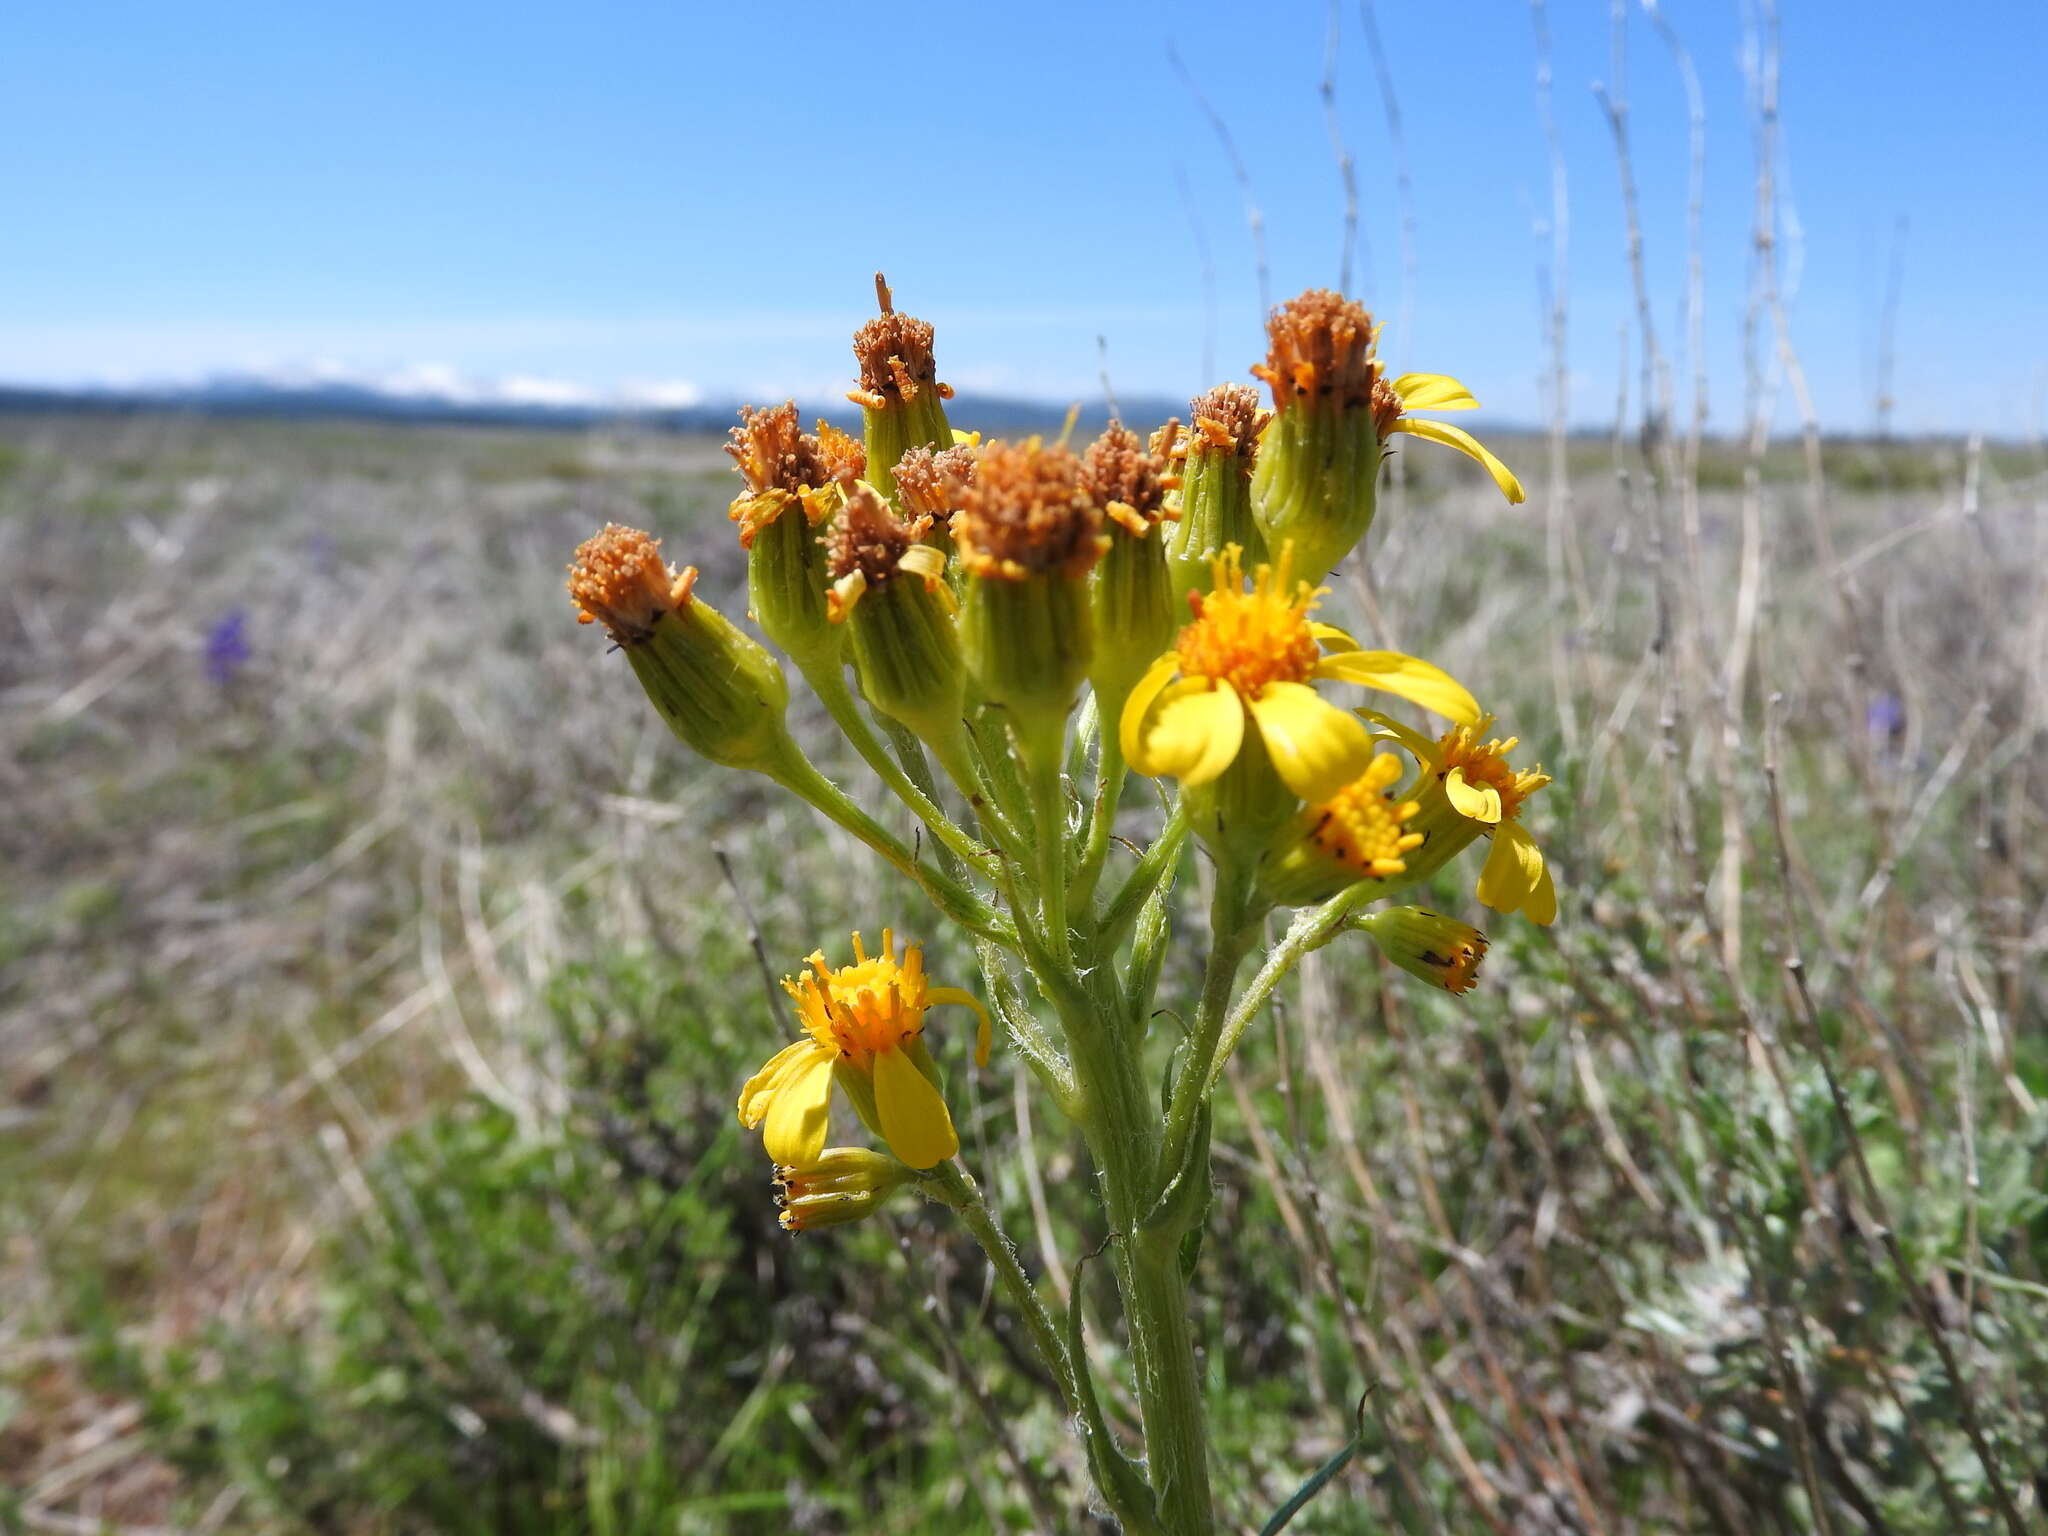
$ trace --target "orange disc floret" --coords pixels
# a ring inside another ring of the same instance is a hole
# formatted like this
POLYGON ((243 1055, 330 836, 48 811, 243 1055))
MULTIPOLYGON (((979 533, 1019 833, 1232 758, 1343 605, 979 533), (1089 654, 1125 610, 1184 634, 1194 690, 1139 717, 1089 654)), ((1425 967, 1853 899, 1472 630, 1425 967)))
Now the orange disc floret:
POLYGON ((1340 790, 1331 800, 1316 808, 1316 820, 1307 833, 1310 842, 1362 878, 1386 878, 1406 871, 1404 855, 1424 843, 1424 835, 1404 830, 1421 809, 1416 801, 1396 803, 1386 791, 1405 774, 1400 759, 1390 753, 1376 754, 1365 773, 1340 790))
POLYGON ((1377 330, 1367 309, 1331 290, 1312 289, 1278 307, 1268 319, 1269 350, 1265 361, 1250 370, 1271 387, 1276 406, 1283 411, 1299 403, 1314 404, 1333 403, 1344 410, 1373 406, 1382 364, 1373 356, 1377 330))
POLYGON ((796 1003, 803 1026, 818 1044, 832 1048, 865 1067, 877 1053, 896 1049, 922 1032, 928 990, 920 948, 914 943, 906 945, 901 961, 896 958, 893 930, 883 929, 881 953, 867 956, 860 933, 853 934, 855 964, 833 969, 819 951, 806 959, 812 970, 799 981, 785 978, 783 986, 796 1003))
POLYGON ((1018 581, 1038 573, 1058 572, 1072 578, 1085 576, 1107 546, 1101 531, 1102 509, 1083 487, 1081 460, 1068 448, 1044 445, 1035 437, 1021 443, 989 442, 978 451, 973 479, 959 489, 959 507, 951 524, 963 567, 972 575, 1018 581))
POLYGON ((821 418, 817 422, 816 435, 820 453, 829 479, 862 478, 866 475, 867 462, 865 445, 861 438, 841 430, 821 418))
POLYGON ((1465 784, 1477 789, 1491 789, 1499 796, 1501 822, 1513 820, 1525 798, 1552 781, 1540 768, 1517 772, 1506 759, 1519 742, 1517 736, 1480 743, 1477 736, 1492 722, 1490 717, 1475 726, 1453 728, 1439 740, 1438 778, 1448 778, 1453 771, 1460 771, 1465 784))
POLYGON ((1476 985, 1479 970, 1489 946, 1485 936, 1475 933, 1439 950, 1428 950, 1418 957, 1419 961, 1435 970, 1444 989, 1455 995, 1463 995, 1476 985))
POLYGON ((694 566, 674 575, 659 554, 659 542, 642 530, 611 523, 578 546, 575 559, 568 567, 567 589, 579 611, 578 623, 602 622, 613 640, 622 646, 640 643, 651 636, 657 619, 690 601, 697 573, 694 566))
MULTIPOLYGON (((1081 480, 1083 491, 1112 520, 1136 537, 1143 537, 1154 525, 1170 516, 1164 504, 1167 491, 1178 485, 1178 479, 1169 473, 1165 452, 1150 451, 1132 431, 1113 420, 1104 432, 1090 444, 1082 460, 1081 480)), ((1163 429, 1164 447, 1169 452, 1178 435, 1177 421, 1163 429)))
POLYGON ((1304 582, 1288 585, 1288 556, 1284 551, 1278 567, 1259 566, 1250 591, 1244 591, 1239 547, 1232 545, 1213 563, 1214 591, 1189 594, 1195 618, 1181 630, 1175 645, 1183 675, 1228 681, 1241 697, 1254 699, 1269 682, 1306 682, 1322 657, 1309 618, 1321 594, 1304 582))
POLYGON ((895 312, 890 291, 881 273, 875 274, 880 315, 863 325, 855 334, 853 343, 860 374, 860 386, 846 398, 873 410, 914 399, 922 389, 934 390, 940 399, 952 398, 953 388, 937 381, 933 347, 935 332, 931 323, 895 312))

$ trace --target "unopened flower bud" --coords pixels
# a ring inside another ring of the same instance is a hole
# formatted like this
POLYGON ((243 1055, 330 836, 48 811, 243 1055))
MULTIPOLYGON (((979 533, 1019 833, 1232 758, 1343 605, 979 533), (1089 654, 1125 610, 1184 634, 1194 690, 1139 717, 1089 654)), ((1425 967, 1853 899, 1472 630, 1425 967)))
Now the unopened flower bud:
POLYGON ((1259 408, 1256 390, 1242 384, 1224 384, 1191 401, 1191 428, 1169 449, 1179 464, 1178 520, 1171 533, 1167 553, 1170 577, 1176 602, 1184 604, 1189 594, 1209 591, 1215 562, 1231 544, 1238 546, 1245 564, 1255 567, 1269 559, 1265 541, 1252 512, 1251 485, 1259 435, 1270 417, 1259 408))
POLYGON ((673 574, 658 553, 658 543, 643 531, 610 524, 578 548, 567 585, 583 622, 601 622, 625 654, 641 684, 677 737, 705 758, 725 766, 771 772, 788 765, 798 754, 784 727, 788 687, 774 657, 694 594, 695 567, 673 574))
POLYGON ((1488 941, 1480 931, 1466 924, 1414 906, 1397 906, 1373 911, 1355 919, 1355 926, 1368 933, 1388 959, 1411 974, 1458 996, 1475 986, 1478 970, 1488 948, 1488 941))
POLYGON ((894 1157, 859 1146, 827 1148, 814 1163, 802 1167, 778 1165, 774 1174, 780 1225, 787 1231, 799 1232, 856 1222, 874 1214, 892 1193, 912 1178, 912 1171, 894 1157))

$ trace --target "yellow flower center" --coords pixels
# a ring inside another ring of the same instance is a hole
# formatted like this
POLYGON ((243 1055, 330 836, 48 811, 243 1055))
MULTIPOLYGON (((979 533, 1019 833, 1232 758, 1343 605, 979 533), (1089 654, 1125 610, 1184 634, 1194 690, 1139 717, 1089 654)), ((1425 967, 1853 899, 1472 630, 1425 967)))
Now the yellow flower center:
POLYGON ((1213 564, 1214 591, 1189 594, 1196 617, 1181 630, 1175 645, 1183 675, 1227 681, 1242 698, 1256 698, 1267 683, 1307 681, 1322 655, 1308 619, 1321 594, 1304 582, 1288 584, 1289 549, 1283 548, 1278 567, 1259 566, 1250 591, 1244 591, 1239 547, 1231 544, 1213 564))
POLYGON ((895 955, 893 930, 883 929, 881 954, 867 956, 860 933, 853 934, 856 963, 836 969, 827 966, 822 952, 815 952, 807 959, 813 971, 800 980, 784 979, 783 986, 796 1002, 802 1023, 814 1040, 866 1065, 877 1053, 896 1049, 921 1032, 927 1003, 927 987, 921 952, 916 944, 907 944, 900 964, 895 955))
POLYGON ((1427 951, 1419 957, 1424 963, 1434 966, 1441 974, 1442 984, 1453 995, 1462 995, 1475 985, 1479 969, 1488 948, 1486 938, 1475 934, 1472 938, 1445 947, 1447 952, 1427 951))
POLYGON ((1395 803, 1385 791, 1404 774, 1400 759, 1389 752, 1376 755, 1365 772, 1317 809, 1318 818, 1308 834, 1310 842, 1362 877, 1383 878, 1406 871, 1403 855, 1423 843, 1423 834, 1405 831, 1405 825, 1419 813, 1420 805, 1413 801, 1395 803))
POLYGON ((1519 742, 1516 736, 1479 743, 1477 734, 1491 723, 1490 717, 1473 727, 1456 727, 1439 740, 1438 778, 1445 778, 1454 770, 1462 770, 1463 781, 1476 788, 1492 788, 1500 797, 1502 823, 1515 819, 1522 801, 1552 780, 1539 769, 1517 772, 1506 759, 1519 742))

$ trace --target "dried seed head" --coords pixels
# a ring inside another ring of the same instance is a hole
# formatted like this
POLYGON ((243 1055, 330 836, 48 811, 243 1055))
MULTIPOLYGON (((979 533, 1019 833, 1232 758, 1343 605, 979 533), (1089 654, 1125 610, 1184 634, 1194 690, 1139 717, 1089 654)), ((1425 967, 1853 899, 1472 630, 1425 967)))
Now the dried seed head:
POLYGON ((696 573, 694 566, 674 575, 659 554, 659 543, 644 531, 616 524, 610 524, 577 547, 575 560, 569 565, 568 591, 579 610, 578 623, 602 622, 613 640, 621 646, 631 646, 649 639, 659 618, 690 601, 696 573))
POLYGON ((930 323, 896 312, 883 275, 876 273, 876 291, 881 314, 856 331, 853 344, 860 371, 860 388, 847 396, 853 402, 875 409, 915 399, 922 390, 934 390, 940 399, 952 398, 952 387, 937 382, 933 351, 934 329, 930 323))
POLYGON ((1271 386, 1276 406, 1284 411, 1298 404, 1331 404, 1340 409, 1376 408, 1381 365, 1373 354, 1377 330, 1365 307, 1330 290, 1312 289, 1277 308, 1268 320, 1269 349, 1265 363, 1253 366, 1252 372, 1271 386))
POLYGON ((971 575, 1020 581, 1033 573, 1057 571, 1073 579, 1087 574, 1107 545, 1101 531, 1102 509, 1083 485, 1081 460, 1065 447, 1044 445, 1035 438, 1016 444, 992 441, 979 450, 974 478, 963 487, 952 529, 963 565, 971 575))

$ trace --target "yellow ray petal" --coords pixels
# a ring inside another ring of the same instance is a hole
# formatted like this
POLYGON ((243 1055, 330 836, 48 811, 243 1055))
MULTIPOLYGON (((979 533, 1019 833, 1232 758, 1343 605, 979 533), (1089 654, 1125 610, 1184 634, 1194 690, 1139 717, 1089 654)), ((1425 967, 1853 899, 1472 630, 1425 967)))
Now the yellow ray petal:
POLYGON ((1171 776, 1190 786, 1208 783, 1222 774, 1239 753, 1244 729, 1244 708, 1230 685, 1200 678, 1180 680, 1161 692, 1139 726, 1134 751, 1126 752, 1131 768, 1152 777, 1171 776))
POLYGON ((976 1066, 985 1068, 988 1063, 992 1041, 991 1019, 987 1009, 972 994, 957 988, 942 987, 930 989, 927 994, 927 1005, 956 1004, 971 1007, 978 1016, 976 1047, 976 1066))
POLYGON ((1346 631, 1338 626, 1313 621, 1309 626, 1310 632, 1327 651, 1347 651, 1360 649, 1359 642, 1346 631))
POLYGON ((1402 697, 1464 726, 1477 723, 1482 713, 1475 699, 1461 684, 1431 663, 1393 651, 1357 651, 1336 653, 1323 658, 1314 669, 1314 676, 1359 684, 1402 697))
POLYGON ((836 1051, 810 1042, 808 1057, 794 1066, 774 1092, 767 1108, 764 1126, 764 1146, 771 1159, 780 1165, 805 1166, 815 1162, 824 1149, 829 1123, 829 1105, 836 1051))
POLYGON ((1146 714, 1159 694, 1179 669, 1178 654, 1169 651, 1154 662, 1141 677, 1128 696, 1119 722, 1120 746, 1127 763, 1132 761, 1139 750, 1139 730, 1146 714))
POLYGON ((1505 914, 1515 913, 1531 900, 1545 873, 1542 855, 1531 836, 1517 824, 1509 823, 1497 829, 1475 893, 1483 905, 1505 914))
POLYGON ((928 1169, 957 1153, 959 1143, 943 1098, 901 1048, 877 1052, 874 1068, 877 1116, 882 1134, 895 1155, 911 1168, 928 1169))
POLYGON ((1276 682, 1267 684, 1249 706, 1277 772, 1290 789, 1312 805, 1327 800, 1365 771, 1375 751, 1372 734, 1350 713, 1332 705, 1304 683, 1276 682))
POLYGON ((1535 889, 1522 909, 1522 915, 1540 926, 1550 926, 1555 920, 1557 913, 1557 899, 1552 873, 1546 862, 1535 889))
POLYGON ((1492 476, 1502 493, 1510 503, 1522 503, 1527 498, 1519 481, 1507 466, 1468 433, 1452 425, 1432 420, 1404 417, 1396 421, 1392 430, 1411 434, 1452 447, 1480 462, 1492 476))
POLYGON ((813 1039, 800 1039, 777 1052, 742 1088, 737 1105, 740 1121, 748 1130, 757 1127, 768 1111, 769 1105, 779 1085, 799 1062, 819 1047, 813 1039))
POLYGON ((1479 403, 1460 381, 1445 375, 1422 373, 1409 373, 1394 379, 1392 387, 1407 410, 1460 410, 1477 408, 1479 403))
POLYGON ((1434 769, 1442 759, 1438 742, 1383 713, 1367 708, 1361 708, 1355 712, 1363 719, 1370 722, 1410 752, 1422 765, 1434 769))
POLYGON ((1462 768, 1454 768, 1444 779, 1446 795, 1452 806, 1460 815, 1489 824, 1499 824, 1502 814, 1502 802, 1498 790, 1491 785, 1474 785, 1467 781, 1462 768))

